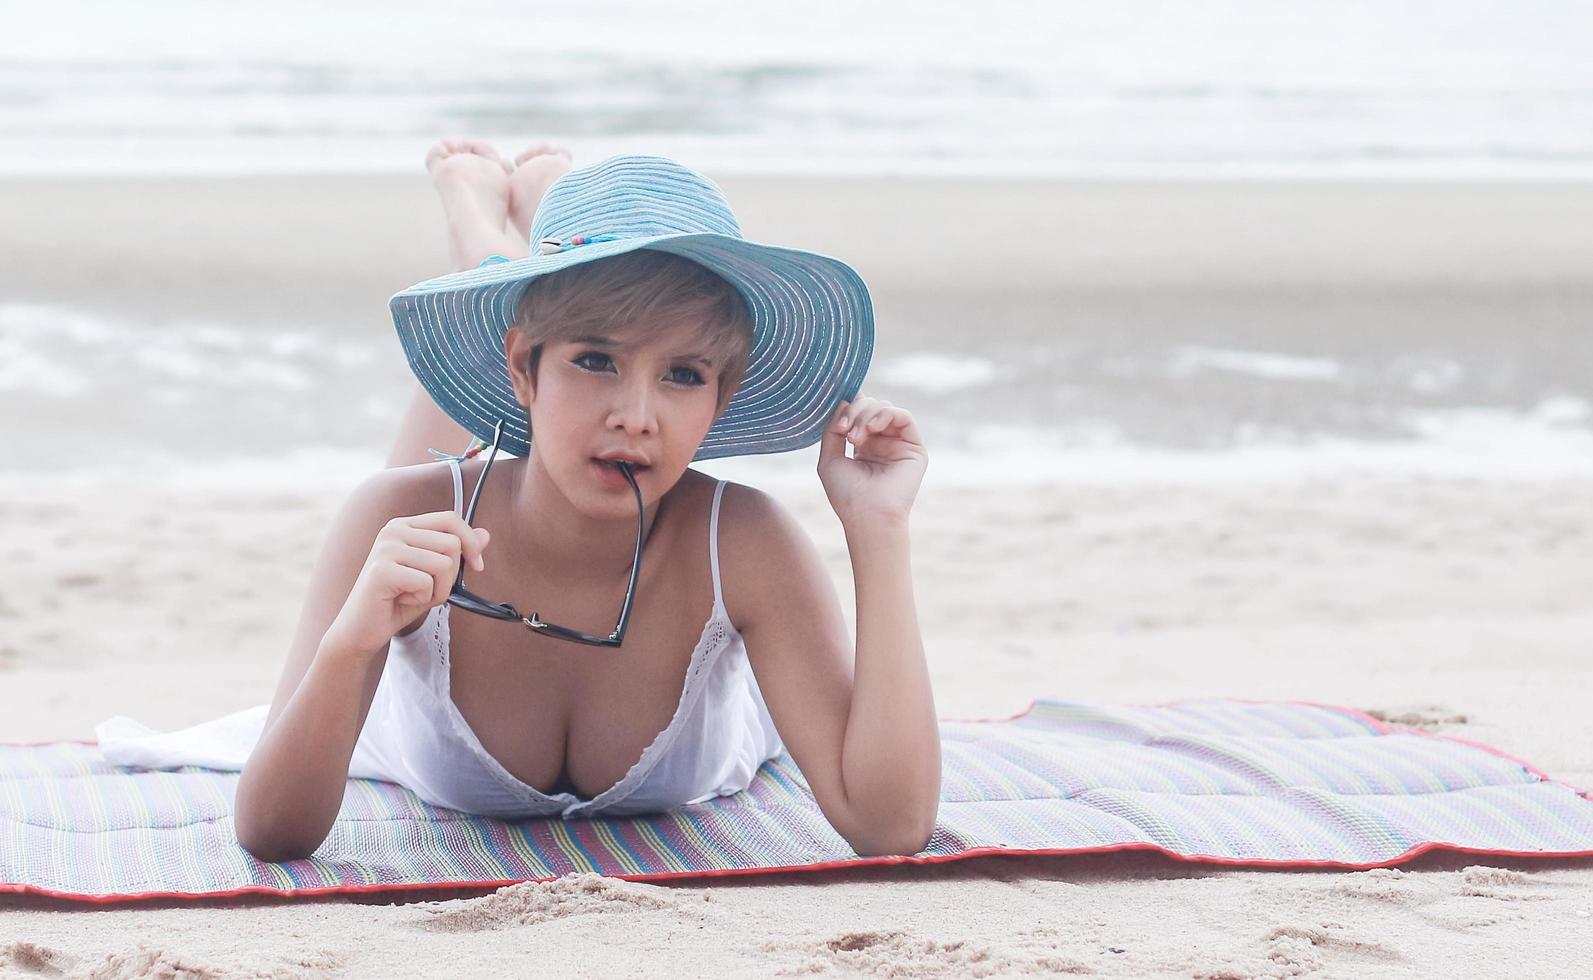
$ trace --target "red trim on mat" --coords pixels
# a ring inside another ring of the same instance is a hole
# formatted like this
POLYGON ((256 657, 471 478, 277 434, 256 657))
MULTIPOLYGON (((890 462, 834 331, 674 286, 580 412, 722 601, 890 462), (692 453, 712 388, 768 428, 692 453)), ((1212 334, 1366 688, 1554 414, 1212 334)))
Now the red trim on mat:
POLYGON ((0 741, 0 745, 8 746, 29 747, 66 743, 92 745, 97 744, 97 739, 49 739, 40 741, 0 741))
MULTIPOLYGON (((883 865, 931 865, 984 856, 1048 856, 1100 854, 1139 851, 1158 853, 1179 862, 1265 870, 1290 869, 1367 870, 1400 864, 1434 851, 1483 856, 1540 859, 1593 858, 1593 850, 1570 852, 1544 852, 1476 849, 1429 841, 1386 861, 1371 863, 1245 860, 1205 855, 1180 855, 1148 843, 1069 849, 1039 849, 975 848, 954 854, 924 857, 908 856, 884 856, 820 862, 802 865, 637 874, 617 874, 604 876, 644 882, 795 872, 806 872, 883 865)), ((493 888, 529 882, 554 881, 558 876, 545 878, 403 883, 279 889, 263 886, 251 886, 224 892, 155 892, 108 895, 88 895, 0 883, 0 894, 13 893, 104 904, 161 899, 205 900, 255 895, 286 897, 309 897, 418 890, 493 888)))

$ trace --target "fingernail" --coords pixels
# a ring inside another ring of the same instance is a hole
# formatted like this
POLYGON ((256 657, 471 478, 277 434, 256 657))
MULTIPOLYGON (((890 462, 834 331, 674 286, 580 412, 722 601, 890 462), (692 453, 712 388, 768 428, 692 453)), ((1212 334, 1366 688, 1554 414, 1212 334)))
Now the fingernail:
POLYGON ((838 420, 838 424, 842 429, 846 428, 849 422, 849 418, 845 415, 842 415, 838 420))
POLYGON ((479 571, 484 570, 484 560, 478 555, 474 560, 474 567, 479 571))

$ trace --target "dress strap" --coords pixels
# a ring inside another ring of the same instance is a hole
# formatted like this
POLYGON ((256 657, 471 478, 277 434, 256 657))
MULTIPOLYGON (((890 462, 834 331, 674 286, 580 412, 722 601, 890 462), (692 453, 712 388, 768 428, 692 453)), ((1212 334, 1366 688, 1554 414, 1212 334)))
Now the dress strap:
MULTIPOLYGON (((448 454, 434 448, 428 448, 427 452, 437 459, 446 460, 450 465, 454 491, 454 512, 464 516, 461 472, 459 464, 460 460, 469 457, 469 449, 465 454, 457 455, 448 454)), ((500 257, 495 256, 485 260, 482 264, 495 259, 500 262, 509 261, 500 257)))
POLYGON ((710 518, 710 536, 709 549, 714 592, 715 610, 720 613, 726 613, 723 601, 718 550, 718 531, 720 504, 726 481, 719 480, 715 489, 710 518))
POLYGON ((454 511, 463 516, 462 478, 459 461, 456 457, 446 457, 451 470, 454 494, 454 511))

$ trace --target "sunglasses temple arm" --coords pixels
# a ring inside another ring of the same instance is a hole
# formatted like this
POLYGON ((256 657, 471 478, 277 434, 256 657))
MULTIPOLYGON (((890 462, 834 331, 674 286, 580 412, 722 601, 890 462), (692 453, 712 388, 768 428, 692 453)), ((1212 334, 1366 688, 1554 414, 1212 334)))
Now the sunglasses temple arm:
MULTIPOLYGON (((499 419, 495 426, 494 441, 474 488, 464 516, 465 523, 472 526, 477 504, 483 488, 486 477, 500 445, 504 426, 503 420, 499 419)), ((462 555, 452 591, 461 591, 463 584, 464 560, 462 555)))
POLYGON ((494 440, 471 496, 465 515, 467 525, 473 521, 478 501, 482 491, 486 477, 501 443, 503 428, 503 422, 500 418, 496 424, 494 440))
POLYGON ((611 637, 617 642, 622 640, 628 624, 628 618, 632 604, 636 585, 638 581, 645 526, 645 509, 640 490, 630 470, 627 466, 623 471, 634 492, 638 506, 638 533, 634 551, 632 572, 626 595, 622 605, 615 630, 611 637))

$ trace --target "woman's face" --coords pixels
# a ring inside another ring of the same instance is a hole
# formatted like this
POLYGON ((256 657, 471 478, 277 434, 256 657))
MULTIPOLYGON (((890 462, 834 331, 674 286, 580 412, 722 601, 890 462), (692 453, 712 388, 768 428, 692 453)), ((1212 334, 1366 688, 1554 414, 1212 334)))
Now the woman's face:
POLYGON ((528 363, 533 343, 519 330, 511 330, 505 346, 518 399, 530 409, 534 448, 543 467, 576 508, 595 517, 635 517, 635 497, 620 471, 599 459, 628 458, 646 505, 656 501, 681 478, 718 414, 718 373, 701 342, 699 328, 687 322, 654 330, 605 331, 605 336, 548 340, 544 346, 533 378, 528 363))

